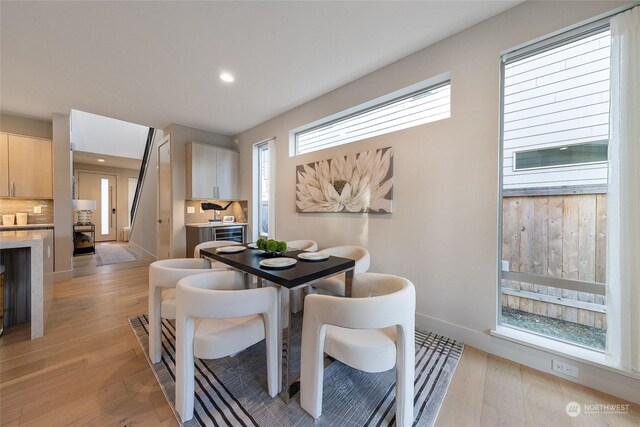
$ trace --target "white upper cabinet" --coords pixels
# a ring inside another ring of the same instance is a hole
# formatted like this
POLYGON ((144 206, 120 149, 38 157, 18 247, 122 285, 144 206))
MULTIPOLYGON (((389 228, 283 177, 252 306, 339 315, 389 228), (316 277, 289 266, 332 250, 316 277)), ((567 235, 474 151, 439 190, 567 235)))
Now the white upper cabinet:
POLYGON ((191 142, 186 145, 187 199, 192 200, 203 199, 232 200, 237 198, 238 152, 206 144, 191 142))

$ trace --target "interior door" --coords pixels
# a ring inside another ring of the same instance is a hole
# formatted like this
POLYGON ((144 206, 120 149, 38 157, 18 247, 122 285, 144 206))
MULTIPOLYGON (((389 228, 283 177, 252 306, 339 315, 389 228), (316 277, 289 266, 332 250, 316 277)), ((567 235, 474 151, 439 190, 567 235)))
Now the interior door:
POLYGON ((168 136, 165 141, 160 143, 158 147, 158 203, 157 236, 157 255, 159 259, 164 259, 171 258, 171 246, 172 224, 171 226, 172 206, 171 163, 170 152, 170 140, 168 136))
POLYGON ((116 202, 117 198, 117 176, 103 173, 86 171, 88 172, 79 172, 78 177, 78 191, 79 199, 96 200, 96 209, 92 214, 92 222, 95 226, 96 231, 95 238, 96 242, 105 241, 114 241, 117 237, 117 219, 116 210, 117 206, 116 202))

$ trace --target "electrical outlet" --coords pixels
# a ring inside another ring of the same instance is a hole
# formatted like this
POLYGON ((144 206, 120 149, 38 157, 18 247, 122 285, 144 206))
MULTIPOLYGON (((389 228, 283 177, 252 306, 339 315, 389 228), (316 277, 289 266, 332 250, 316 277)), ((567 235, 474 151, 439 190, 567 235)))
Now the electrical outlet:
POLYGON ((34 206, 34 213, 36 214, 40 214, 42 213, 42 209, 41 206, 34 206))
POLYGON ((195 207, 191 206, 188 206, 187 209, 187 213, 190 214, 194 214, 195 212, 195 207))
POLYGON ((576 378, 579 378, 579 367, 571 365, 556 360, 552 360, 552 370, 560 373, 566 375, 576 378))
POLYGON ((509 261, 502 260, 501 263, 501 267, 502 271, 508 272, 509 270, 509 261))

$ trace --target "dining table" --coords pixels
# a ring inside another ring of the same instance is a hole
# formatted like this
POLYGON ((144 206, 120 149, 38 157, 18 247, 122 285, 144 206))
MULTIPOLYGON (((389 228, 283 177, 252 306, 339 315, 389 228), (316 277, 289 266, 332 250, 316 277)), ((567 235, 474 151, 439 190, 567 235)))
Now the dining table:
MULTIPOLYGON (((345 273, 345 297, 350 297, 355 264, 353 259, 329 256, 324 259, 314 260, 306 260, 300 256, 305 251, 293 250, 277 255, 278 258, 290 258, 296 262, 284 260, 293 264, 285 267, 271 267, 265 266, 263 261, 271 259, 269 254, 260 249, 242 245, 238 245, 235 253, 225 253, 223 248, 216 248, 202 249, 200 255, 226 264, 238 271, 257 278, 257 286, 262 286, 265 281, 276 286, 279 294, 278 321, 278 346, 281 350, 281 363, 279 367, 279 375, 281 379, 279 390, 281 399, 286 403, 299 389, 299 374, 293 376, 291 358, 291 311, 289 303, 294 298, 294 291, 305 288, 322 279, 339 274, 345 273), (242 251, 238 246, 244 247, 242 251)), ((248 286, 253 280, 246 282, 248 286)))

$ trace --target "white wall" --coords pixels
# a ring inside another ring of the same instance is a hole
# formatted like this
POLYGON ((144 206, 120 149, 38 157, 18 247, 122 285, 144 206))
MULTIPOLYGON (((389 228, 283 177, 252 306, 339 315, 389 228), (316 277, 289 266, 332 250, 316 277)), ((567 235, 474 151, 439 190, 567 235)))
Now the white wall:
POLYGON ((53 160, 54 206, 55 258, 55 280, 62 280, 71 277, 73 250, 73 232, 72 228, 73 220, 71 181, 72 171, 70 141, 70 131, 69 114, 53 114, 53 160))
MULTIPOLYGON (((252 200, 252 144, 276 136, 276 227, 278 239, 314 239, 323 247, 344 244, 358 244, 368 247, 372 257, 372 270, 405 276, 416 284, 418 324, 468 342, 483 349, 543 370, 550 370, 550 354, 538 352, 532 362, 529 348, 489 337, 489 331, 496 327, 499 158, 499 82, 500 56, 503 51, 588 19, 623 4, 619 2, 526 2, 506 12, 366 76, 243 133, 237 137, 240 147, 240 198, 252 200), (289 158, 289 130, 445 72, 451 72, 452 90, 452 118, 343 146, 289 158), (295 169, 297 165, 345 154, 387 146, 394 147, 394 213, 390 215, 336 214, 296 214, 295 209, 295 169)), ((594 368, 594 373, 581 377, 583 383, 632 400, 640 398, 634 392, 640 383, 627 377, 594 368)))
POLYGON ((131 231, 130 242, 145 251, 153 257, 157 257, 157 225, 156 221, 158 217, 157 206, 157 145, 166 136, 163 130, 156 129, 154 137, 153 145, 142 187, 136 215, 131 231))
POLYGON ((0 113, 0 130, 3 132, 49 139, 53 139, 53 126, 51 121, 47 121, 21 117, 3 113, 0 113))
POLYGON ((76 110, 71 111, 71 141, 74 145, 74 150, 100 154, 139 159, 143 157, 149 128, 147 127, 123 121, 76 110))

